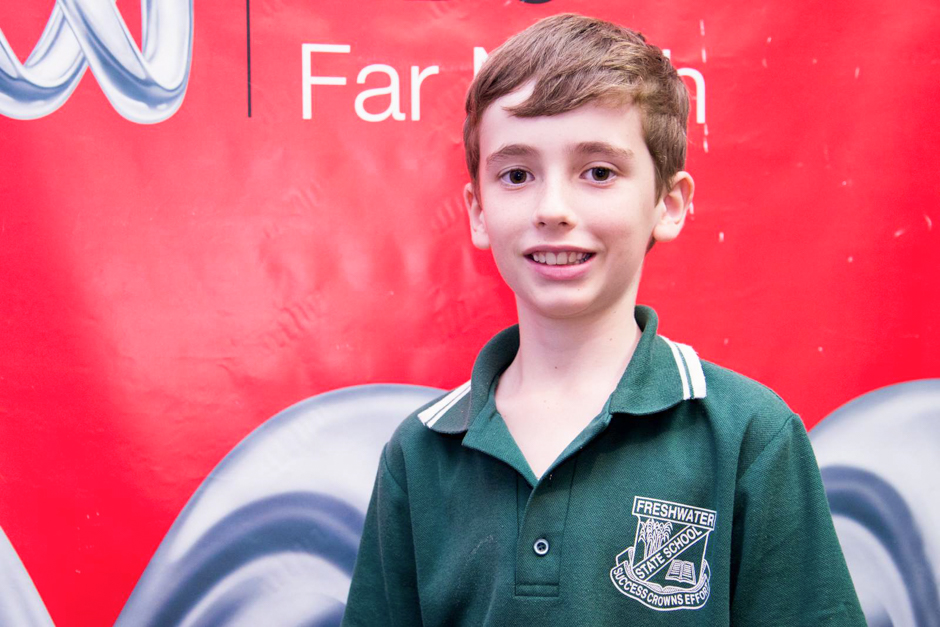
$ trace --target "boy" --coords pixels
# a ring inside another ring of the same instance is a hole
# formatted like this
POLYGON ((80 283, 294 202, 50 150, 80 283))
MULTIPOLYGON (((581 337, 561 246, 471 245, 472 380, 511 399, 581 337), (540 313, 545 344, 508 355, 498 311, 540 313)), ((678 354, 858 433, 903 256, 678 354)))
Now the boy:
POLYGON ((634 304, 645 254, 655 242, 669 242, 679 234, 694 193, 693 179, 684 170, 689 95, 669 61, 638 34, 612 24, 575 15, 558 15, 539 22, 495 50, 468 91, 465 144, 471 181, 464 190, 474 245, 492 251, 498 270, 516 296, 519 324, 496 335, 478 355, 470 381, 413 414, 396 431, 383 453, 344 617, 344 625, 539 625, 865 625, 834 530, 819 475, 801 420, 771 391, 739 375, 699 360, 691 348, 656 335, 656 314, 634 304))

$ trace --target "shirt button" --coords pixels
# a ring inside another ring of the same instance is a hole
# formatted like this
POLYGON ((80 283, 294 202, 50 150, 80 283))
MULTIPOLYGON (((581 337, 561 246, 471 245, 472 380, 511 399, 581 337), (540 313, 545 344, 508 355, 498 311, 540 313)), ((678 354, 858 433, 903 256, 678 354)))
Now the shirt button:
POLYGON ((540 538, 535 541, 533 546, 533 550, 537 555, 542 556, 546 555, 549 551, 550 546, 548 542, 545 538, 540 538))

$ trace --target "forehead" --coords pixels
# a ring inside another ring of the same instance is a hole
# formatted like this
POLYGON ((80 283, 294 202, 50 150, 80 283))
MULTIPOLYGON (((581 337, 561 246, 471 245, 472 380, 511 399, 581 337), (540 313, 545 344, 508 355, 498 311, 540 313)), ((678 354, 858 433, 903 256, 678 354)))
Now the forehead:
POLYGON ((567 112, 551 116, 515 117, 507 109, 525 102, 531 94, 533 85, 529 84, 494 101, 483 114, 479 128, 481 166, 486 167, 487 157, 510 146, 519 145, 534 149, 536 153, 552 154, 569 152, 576 146, 591 143, 606 143, 633 153, 652 166, 652 159, 646 147, 642 125, 642 118, 638 108, 632 105, 613 106, 592 102, 567 112))

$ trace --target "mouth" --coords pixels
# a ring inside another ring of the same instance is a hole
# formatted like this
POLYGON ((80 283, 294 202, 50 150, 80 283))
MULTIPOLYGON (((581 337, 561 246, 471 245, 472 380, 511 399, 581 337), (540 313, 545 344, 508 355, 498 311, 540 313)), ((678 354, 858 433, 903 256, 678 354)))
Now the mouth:
POLYGON ((552 266, 559 265, 579 265, 584 263, 595 255, 594 254, 581 251, 560 251, 556 252, 548 251, 536 251, 525 256, 532 261, 539 264, 552 266))

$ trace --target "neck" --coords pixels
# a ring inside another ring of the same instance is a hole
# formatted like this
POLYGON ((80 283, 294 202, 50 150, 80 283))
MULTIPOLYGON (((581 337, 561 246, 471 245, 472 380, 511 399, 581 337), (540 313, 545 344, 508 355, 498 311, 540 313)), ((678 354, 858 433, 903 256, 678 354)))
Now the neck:
POLYGON ((635 296, 595 316, 555 319, 538 315, 520 304, 518 306, 520 337, 520 348, 514 360, 501 379, 501 386, 505 384, 520 392, 554 390, 563 395, 580 390, 607 388, 612 391, 619 381, 631 358, 641 333, 634 317, 635 296))

